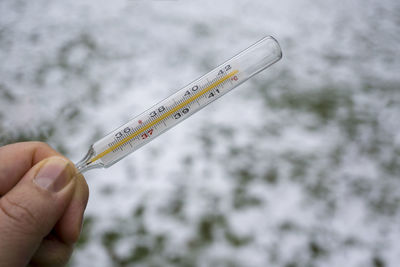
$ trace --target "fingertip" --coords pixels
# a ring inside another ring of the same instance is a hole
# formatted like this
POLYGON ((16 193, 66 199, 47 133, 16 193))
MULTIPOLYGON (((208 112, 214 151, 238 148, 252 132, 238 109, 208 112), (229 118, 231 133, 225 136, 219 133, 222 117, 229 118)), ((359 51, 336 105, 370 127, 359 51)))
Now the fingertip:
POLYGON ((42 142, 32 141, 34 142, 23 142, 6 145, 7 146, 0 147, 0 168, 0 195, 3 195, 12 189, 29 170, 38 163, 44 159, 53 156, 62 156, 47 144, 42 142))
POLYGON ((58 239, 58 238, 51 234, 45 238, 42 242, 40 246, 36 251, 31 260, 30 266, 64 266, 68 261, 71 255, 74 247, 70 244, 66 244, 58 239))

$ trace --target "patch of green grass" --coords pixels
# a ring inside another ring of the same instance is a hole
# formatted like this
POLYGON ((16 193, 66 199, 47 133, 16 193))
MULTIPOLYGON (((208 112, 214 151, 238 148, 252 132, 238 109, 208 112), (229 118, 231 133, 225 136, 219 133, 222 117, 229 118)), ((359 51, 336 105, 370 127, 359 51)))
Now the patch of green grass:
POLYGON ((81 248, 85 247, 88 243, 90 239, 91 235, 91 231, 94 224, 94 217, 88 216, 87 215, 84 219, 83 226, 80 237, 76 245, 78 247, 76 248, 81 248))
POLYGON ((279 177, 278 168, 273 166, 273 167, 268 168, 268 170, 264 173, 263 178, 264 181, 270 184, 276 184, 278 180, 279 177))
POLYGON ((288 90, 282 90, 278 93, 274 93, 269 92, 270 88, 261 86, 260 89, 267 106, 274 109, 285 109, 299 112, 307 112, 312 114, 318 118, 322 122, 326 122, 336 117, 339 108, 353 105, 350 93, 346 92, 344 88, 338 87, 326 87, 314 89, 302 90, 304 91, 299 90, 295 91, 294 89, 288 90))
POLYGON ((225 238, 232 246, 237 247, 241 247, 246 245, 250 243, 253 239, 251 236, 240 236, 236 234, 232 231, 228 229, 227 229, 224 234, 225 238))
POLYGON ((245 186, 237 186, 233 191, 233 207, 236 209, 241 209, 254 206, 258 206, 262 205, 262 200, 257 197, 253 196, 247 192, 247 190, 245 186))
POLYGON ((63 144, 57 143, 52 142, 56 129, 54 125, 50 123, 44 123, 41 128, 36 131, 23 131, 7 135, 1 134, 0 137, 0 146, 3 146, 9 144, 20 142, 35 141, 45 142, 51 144, 53 148, 62 154, 67 154, 68 150, 63 144))
POLYGON ((120 232, 116 231, 106 231, 102 236, 102 242, 103 246, 107 248, 108 249, 112 249, 117 241, 121 239, 122 236, 120 232))
POLYGON ((194 251, 200 248, 208 245, 214 241, 215 239, 216 232, 222 228, 226 228, 226 217, 222 214, 206 214, 201 217, 197 224, 196 230, 196 234, 188 243, 188 247, 193 251, 194 251))

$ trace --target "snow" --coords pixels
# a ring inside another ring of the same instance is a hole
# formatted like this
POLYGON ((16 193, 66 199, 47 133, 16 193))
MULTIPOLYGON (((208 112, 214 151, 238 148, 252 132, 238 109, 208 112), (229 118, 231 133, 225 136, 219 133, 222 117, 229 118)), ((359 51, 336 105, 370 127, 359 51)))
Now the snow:
POLYGON ((114 1, 0 1, 0 144, 23 140, 44 139, 76 162, 85 154, 90 144, 157 102, 266 35, 273 35, 282 45, 284 59, 110 168, 85 173, 91 192, 86 216, 94 221, 85 230, 90 238, 77 249, 71 262, 71 266, 108 266, 118 264, 109 252, 135 266, 397 266, 400 248, 396 238, 399 234, 400 169, 399 164, 400 139, 399 50, 399 3, 393 0, 375 1, 322 1, 167 1, 118 0, 114 1), (147 255, 128 260, 141 245, 150 248, 147 255), (106 246, 106 237, 111 231, 119 234, 116 242, 106 246), (141 206, 144 210, 135 215, 141 206))

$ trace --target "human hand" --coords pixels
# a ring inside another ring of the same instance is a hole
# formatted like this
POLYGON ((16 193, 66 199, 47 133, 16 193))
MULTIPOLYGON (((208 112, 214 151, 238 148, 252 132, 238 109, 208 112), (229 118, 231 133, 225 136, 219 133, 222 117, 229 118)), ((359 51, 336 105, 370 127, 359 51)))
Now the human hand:
POLYGON ((87 203, 89 191, 83 176, 79 173, 71 162, 44 143, 38 142, 23 142, 0 147, 0 266, 12 267, 17 266, 62 266, 67 262, 72 252, 74 243, 79 239, 83 218, 83 213, 87 203))

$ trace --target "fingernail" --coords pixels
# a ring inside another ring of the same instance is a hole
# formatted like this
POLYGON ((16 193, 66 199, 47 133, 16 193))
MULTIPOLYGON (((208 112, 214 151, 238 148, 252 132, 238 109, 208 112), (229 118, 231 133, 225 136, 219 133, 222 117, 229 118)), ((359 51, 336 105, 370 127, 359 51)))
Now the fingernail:
POLYGON ((58 157, 54 157, 48 159, 40 169, 34 179, 34 181, 38 186, 51 192, 58 192, 68 184, 72 177, 73 173, 68 167, 68 162, 64 159, 58 157))

